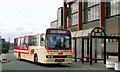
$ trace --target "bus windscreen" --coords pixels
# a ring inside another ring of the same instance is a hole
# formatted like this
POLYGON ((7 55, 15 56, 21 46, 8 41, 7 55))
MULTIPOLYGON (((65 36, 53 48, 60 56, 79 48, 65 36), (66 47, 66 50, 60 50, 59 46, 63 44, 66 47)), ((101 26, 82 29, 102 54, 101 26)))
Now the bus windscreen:
POLYGON ((71 48, 71 39, 70 35, 64 34, 46 34, 46 47, 49 48, 62 49, 71 48))

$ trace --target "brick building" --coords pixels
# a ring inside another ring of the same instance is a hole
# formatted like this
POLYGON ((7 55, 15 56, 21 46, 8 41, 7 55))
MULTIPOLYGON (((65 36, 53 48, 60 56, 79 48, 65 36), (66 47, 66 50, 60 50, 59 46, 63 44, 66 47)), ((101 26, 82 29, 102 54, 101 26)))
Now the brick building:
POLYGON ((56 20, 54 21, 52 21, 50 25, 51 28, 58 28, 58 21, 56 20))
MULTIPOLYGON (((63 11, 62 13, 63 17, 61 17, 63 21, 63 23, 59 24, 58 28, 62 28, 71 30, 72 32, 75 31, 84 30, 93 28, 98 27, 102 27, 105 31, 108 36, 120 36, 120 1, 116 2, 116 0, 111 0, 107 2, 104 2, 100 0, 101 1, 95 0, 84 0, 84 3, 83 0, 63 0, 63 11)), ((119 42, 115 39, 107 39, 107 51, 113 53, 114 53, 118 52, 117 48, 118 44, 116 43, 119 42)))

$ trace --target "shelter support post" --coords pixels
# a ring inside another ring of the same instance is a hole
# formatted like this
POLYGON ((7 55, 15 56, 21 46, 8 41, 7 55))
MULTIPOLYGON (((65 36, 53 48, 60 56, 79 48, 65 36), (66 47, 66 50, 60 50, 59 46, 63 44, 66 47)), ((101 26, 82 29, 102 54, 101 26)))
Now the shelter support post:
POLYGON ((84 38, 82 38, 82 63, 84 63, 84 38))
POLYGON ((92 65, 92 36, 90 39, 90 65, 92 65))
POLYGON ((87 53, 88 59, 87 60, 89 63, 89 37, 87 40, 87 53))
POLYGON ((75 37, 75 62, 77 62, 77 41, 75 37))
POLYGON ((95 37, 95 63, 97 63, 97 39, 95 37))
POLYGON ((107 59, 109 59, 109 56, 107 52, 107 59))
POLYGON ((120 38, 118 44, 119 45, 118 48, 118 62, 120 62, 120 38))
POLYGON ((104 64, 106 64, 106 38, 104 38, 104 64))

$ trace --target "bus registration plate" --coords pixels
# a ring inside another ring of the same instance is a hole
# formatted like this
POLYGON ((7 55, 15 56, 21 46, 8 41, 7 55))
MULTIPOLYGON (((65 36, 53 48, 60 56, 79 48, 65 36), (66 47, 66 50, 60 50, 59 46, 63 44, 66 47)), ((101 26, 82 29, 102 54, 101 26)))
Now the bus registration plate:
POLYGON ((64 59, 55 59, 55 62, 64 62, 64 59))

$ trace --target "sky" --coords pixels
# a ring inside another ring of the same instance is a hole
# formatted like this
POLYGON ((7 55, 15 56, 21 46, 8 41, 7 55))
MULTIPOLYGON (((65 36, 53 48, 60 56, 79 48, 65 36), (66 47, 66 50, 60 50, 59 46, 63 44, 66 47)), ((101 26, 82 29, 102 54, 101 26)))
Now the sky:
POLYGON ((0 0, 0 33, 1 31, 0 35, 2 35, 2 38, 5 38, 7 42, 10 36, 10 41, 13 42, 14 37, 22 33, 31 32, 35 32, 37 31, 42 32, 46 32, 44 31, 48 28, 50 28, 50 23, 55 20, 57 19, 57 10, 58 8, 63 6, 63 0, 0 0))

